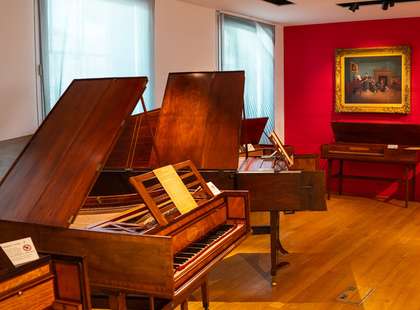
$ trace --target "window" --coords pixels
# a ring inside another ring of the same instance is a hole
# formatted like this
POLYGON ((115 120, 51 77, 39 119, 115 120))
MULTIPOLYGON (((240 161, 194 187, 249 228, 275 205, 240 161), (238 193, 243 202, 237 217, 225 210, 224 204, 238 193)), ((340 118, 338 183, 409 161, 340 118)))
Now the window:
POLYGON ((44 116, 48 113, 74 78, 114 77, 129 76, 148 76, 149 81, 145 97, 146 104, 150 107, 153 102, 152 74, 153 70, 153 0, 39 0, 42 77, 44 109, 44 116))
MULTIPOLYGON (((275 30, 274 26, 250 20, 224 14, 220 14, 219 18, 220 22, 220 70, 245 70, 246 83, 245 84, 245 118, 266 117, 270 117, 266 128, 266 132, 271 132, 274 128, 274 40, 275 30)), ((268 142, 267 138, 263 137, 262 142, 268 142)))

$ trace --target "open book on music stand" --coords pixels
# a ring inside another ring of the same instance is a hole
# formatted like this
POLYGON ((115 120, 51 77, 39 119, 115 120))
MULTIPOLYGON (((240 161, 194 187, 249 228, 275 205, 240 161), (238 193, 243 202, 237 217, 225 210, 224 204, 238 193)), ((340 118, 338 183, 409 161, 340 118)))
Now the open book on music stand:
POLYGON ((293 156, 290 156, 286 151, 283 144, 280 139, 274 131, 269 135, 269 139, 273 144, 275 151, 270 157, 280 157, 280 159, 284 161, 287 167, 290 168, 293 166, 294 162, 293 156))

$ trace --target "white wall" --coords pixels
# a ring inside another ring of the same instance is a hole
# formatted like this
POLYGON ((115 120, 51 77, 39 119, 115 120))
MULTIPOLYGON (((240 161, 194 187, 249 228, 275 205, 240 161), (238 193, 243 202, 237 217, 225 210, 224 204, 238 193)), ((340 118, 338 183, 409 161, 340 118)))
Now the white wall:
POLYGON ((0 54, 0 141, 33 133, 38 125, 37 116, 35 61, 34 20, 34 4, 33 0, 0 0, 0 54))
MULTIPOLYGON (((0 0, 0 141, 33 133, 38 125, 37 121, 36 80, 35 66, 34 13, 34 0, 0 0)), ((187 71, 210 71, 217 70, 217 23, 215 10, 175 0, 155 0, 155 107, 161 106, 168 72, 187 71)), ((277 25, 276 32, 276 100, 275 113, 276 117, 275 126, 280 136, 284 137, 283 70, 283 27, 277 25)))
POLYGON ((155 89, 156 107, 161 105, 167 78, 168 72, 197 71, 213 71, 217 70, 217 31, 216 12, 214 9, 206 8, 191 4, 175 0, 155 0, 155 89))

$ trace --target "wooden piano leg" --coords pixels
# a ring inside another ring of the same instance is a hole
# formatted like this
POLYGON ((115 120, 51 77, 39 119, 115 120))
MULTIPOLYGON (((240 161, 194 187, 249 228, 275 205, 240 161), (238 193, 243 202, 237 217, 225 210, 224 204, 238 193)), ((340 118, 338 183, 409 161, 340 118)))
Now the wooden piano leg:
POLYGON ((111 310, 127 310, 126 301, 126 294, 122 292, 117 292, 119 293, 109 295, 109 306, 111 310))
POLYGON ((206 279, 201 286, 201 292, 203 308, 206 310, 209 310, 209 295, 208 286, 208 282, 206 279))
MULTIPOLYGON (((279 211, 270 211, 270 226, 271 230, 270 234, 271 244, 271 274, 272 278, 276 276, 277 269, 281 267, 289 265, 289 262, 278 262, 278 254, 279 250, 283 255, 288 253, 281 244, 280 237, 279 211)), ((274 279, 272 279, 272 285, 277 285, 274 279)))
POLYGON ((331 182, 332 170, 332 165, 333 161, 332 159, 328 159, 327 179, 327 198, 329 201, 330 197, 331 182))
POLYGON ((188 310, 188 300, 186 300, 182 302, 181 305, 181 310, 188 310))

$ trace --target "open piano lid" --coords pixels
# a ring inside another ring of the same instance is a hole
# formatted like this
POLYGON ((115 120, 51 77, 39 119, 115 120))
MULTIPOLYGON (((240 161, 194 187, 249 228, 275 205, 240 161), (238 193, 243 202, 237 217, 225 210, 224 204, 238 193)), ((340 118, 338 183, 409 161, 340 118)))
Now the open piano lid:
POLYGON ((49 225, 63 227, 68 227, 83 204, 88 194, 121 132, 125 122, 139 101, 146 87, 147 77, 126 78, 81 79, 73 81, 36 132, 8 172, 0 184, 0 219, 14 221, 49 225))
POLYGON ((243 71, 227 71, 223 72, 170 73, 168 79, 155 137, 155 150, 152 155, 151 167, 161 166, 191 160, 200 169, 225 169, 236 170, 238 166, 238 153, 240 141, 240 132, 243 108, 245 75, 243 71))

